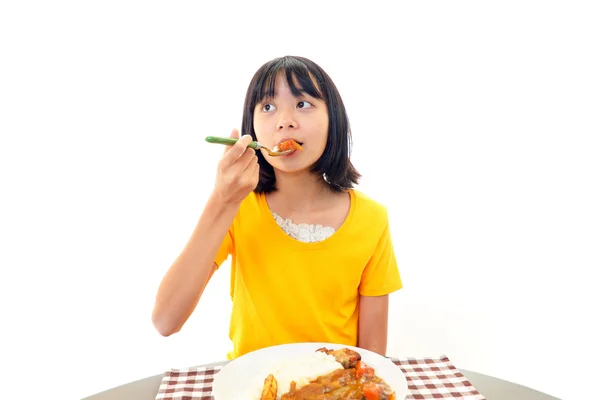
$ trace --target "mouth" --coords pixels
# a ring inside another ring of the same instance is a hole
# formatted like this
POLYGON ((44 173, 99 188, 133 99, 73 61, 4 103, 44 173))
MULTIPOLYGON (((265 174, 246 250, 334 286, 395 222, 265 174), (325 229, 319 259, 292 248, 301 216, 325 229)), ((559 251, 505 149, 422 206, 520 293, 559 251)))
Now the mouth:
POLYGON ((276 145, 274 150, 277 151, 284 151, 291 150, 293 154, 297 149, 298 150, 302 151, 303 150, 302 146, 304 142, 299 142, 294 139, 284 139, 277 146, 276 145))

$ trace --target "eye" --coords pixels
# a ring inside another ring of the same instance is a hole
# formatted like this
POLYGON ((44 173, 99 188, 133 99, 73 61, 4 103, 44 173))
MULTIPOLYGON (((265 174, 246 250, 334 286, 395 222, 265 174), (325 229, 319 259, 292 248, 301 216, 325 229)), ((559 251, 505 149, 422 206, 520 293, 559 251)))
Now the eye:
POLYGON ((314 106, 310 103, 311 102, 306 101, 300 101, 297 106, 299 107, 297 108, 310 108, 314 106))
POLYGON ((262 107, 262 111, 267 112, 274 111, 276 108, 273 104, 269 103, 268 104, 264 104, 262 107))

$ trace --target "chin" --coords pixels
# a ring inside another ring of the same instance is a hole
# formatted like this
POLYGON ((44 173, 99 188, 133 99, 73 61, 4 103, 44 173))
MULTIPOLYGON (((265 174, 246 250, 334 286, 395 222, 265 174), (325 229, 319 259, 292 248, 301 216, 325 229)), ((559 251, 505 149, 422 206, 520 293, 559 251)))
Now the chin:
POLYGON ((296 173, 309 171, 311 166, 315 163, 307 163, 306 161, 294 160, 292 163, 292 160, 287 161, 279 161, 271 164, 273 168, 279 171, 287 173, 296 173))
POLYGON ((309 170, 310 169, 308 165, 306 166, 273 166, 275 170, 286 173, 296 173, 305 172, 309 170))

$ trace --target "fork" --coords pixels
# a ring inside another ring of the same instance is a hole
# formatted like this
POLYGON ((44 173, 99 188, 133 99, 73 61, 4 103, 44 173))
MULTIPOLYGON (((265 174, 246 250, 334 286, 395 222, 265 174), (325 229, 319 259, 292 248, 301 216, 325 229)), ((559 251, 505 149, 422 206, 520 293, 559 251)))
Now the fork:
MULTIPOLYGON (((260 149, 264 150, 271 156, 281 156, 289 154, 293 151, 292 150, 280 151, 276 151, 265 146, 256 141, 253 141, 247 146, 256 150, 260 149)), ((204 139, 210 143, 221 144, 230 146, 236 143, 239 140, 235 138, 216 137, 214 136, 208 136, 204 139)))

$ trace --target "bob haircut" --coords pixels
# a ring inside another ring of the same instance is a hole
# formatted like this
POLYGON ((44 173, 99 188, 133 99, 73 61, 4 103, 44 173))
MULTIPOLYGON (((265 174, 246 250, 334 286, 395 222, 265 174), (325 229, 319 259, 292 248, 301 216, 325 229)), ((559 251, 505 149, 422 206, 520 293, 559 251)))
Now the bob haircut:
MULTIPOLYGON (((276 76, 283 70, 290 89, 295 96, 299 96, 303 93, 322 100, 326 103, 329 117, 328 135, 326 144, 323 154, 311 167, 310 172, 325 179, 330 189, 334 192, 340 192, 353 188, 361 176, 350 161, 351 145, 351 133, 347 113, 340 95, 332 80, 322 68, 312 61, 302 57, 287 56, 271 60, 257 70, 248 87, 244 103, 242 123, 242 135, 250 134, 254 140, 258 140, 254 129, 254 111, 257 104, 274 96, 276 76)), ((269 193, 277 190, 274 169, 266 160, 262 152, 256 151, 260 168, 259 181, 254 191, 258 193, 269 193)))

